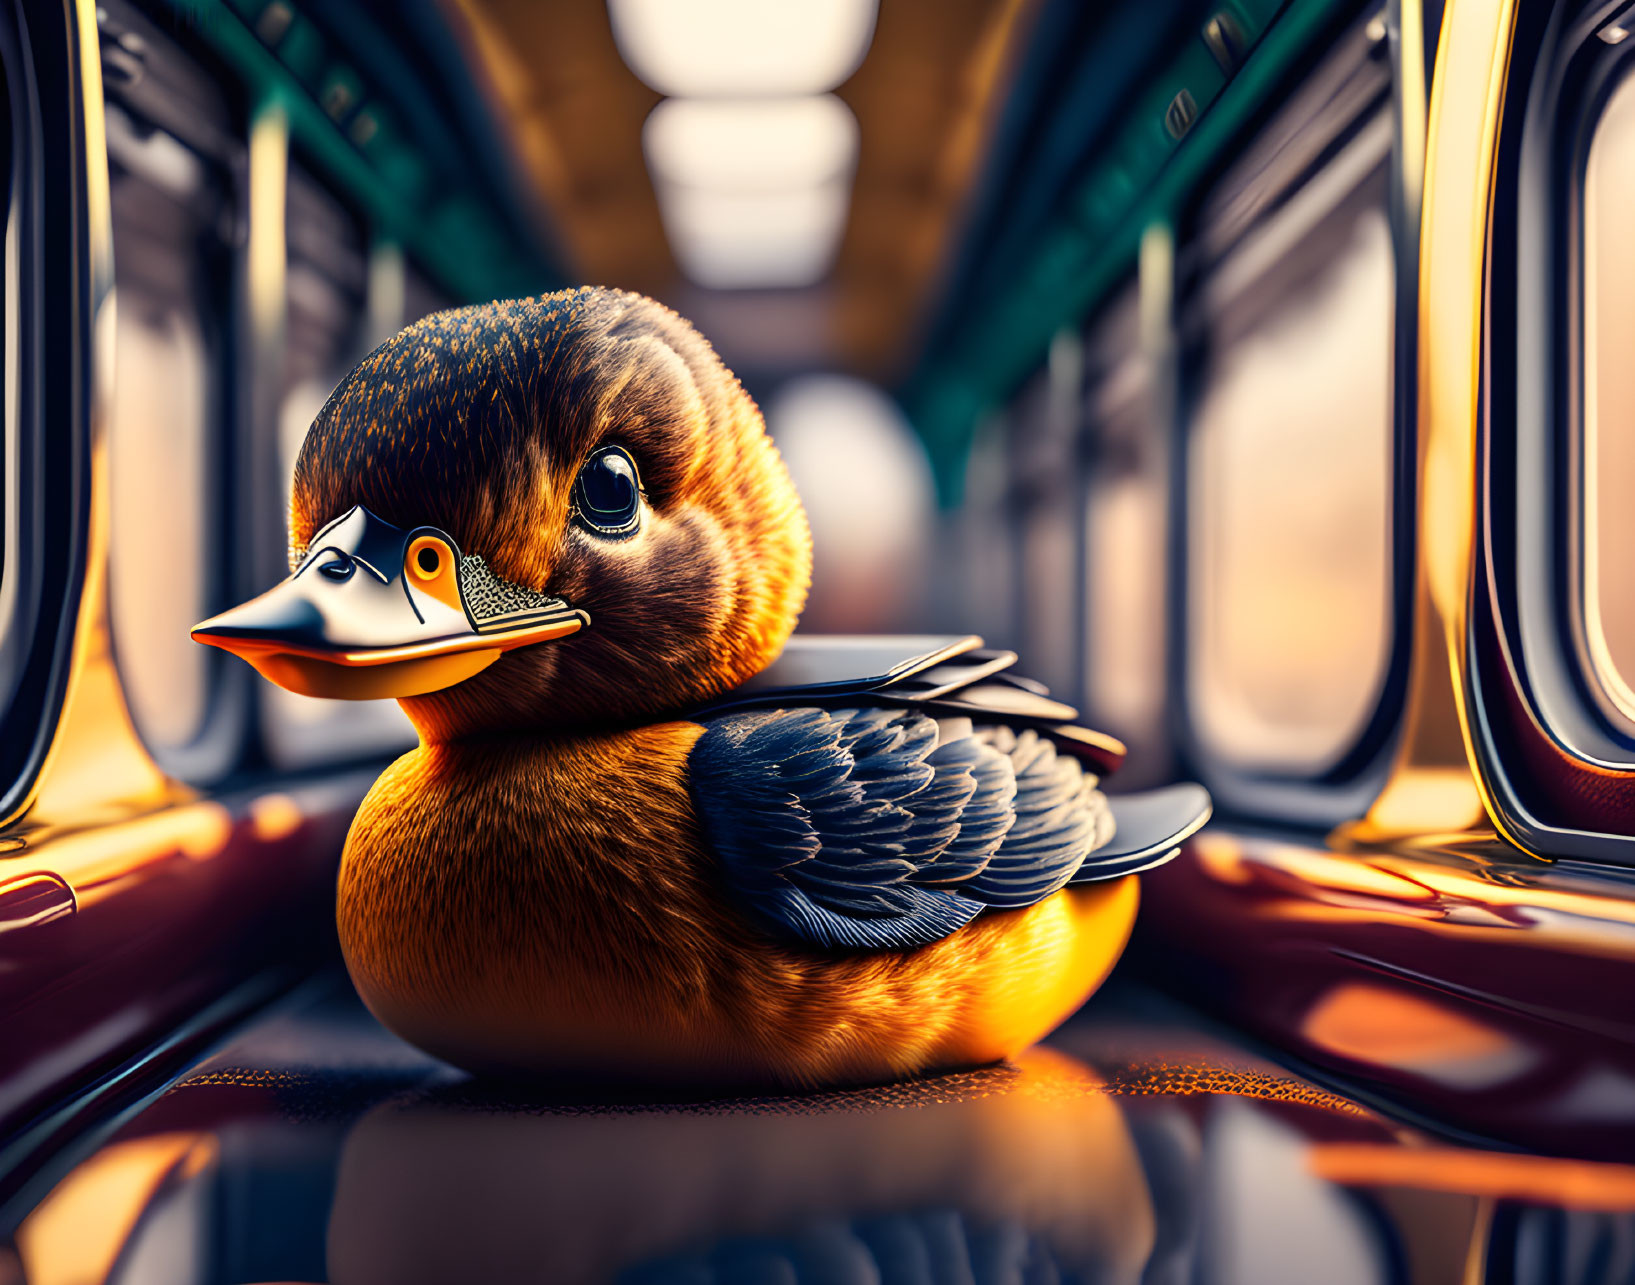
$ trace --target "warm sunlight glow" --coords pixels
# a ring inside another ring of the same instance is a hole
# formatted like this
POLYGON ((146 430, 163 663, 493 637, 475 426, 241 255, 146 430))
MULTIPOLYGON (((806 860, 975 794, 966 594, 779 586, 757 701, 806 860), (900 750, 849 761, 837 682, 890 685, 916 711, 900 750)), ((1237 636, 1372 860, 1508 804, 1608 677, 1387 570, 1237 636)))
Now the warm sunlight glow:
POLYGON ((167 1180, 193 1172, 215 1159, 215 1140, 195 1134, 170 1133, 110 1144, 73 1170, 32 1212, 17 1231, 16 1241, 26 1273, 25 1279, 33 1285, 87 1285, 109 1279, 134 1228, 167 1180))
POLYGON ((1337 1142, 1312 1145, 1308 1156, 1311 1172, 1327 1181, 1343 1185, 1446 1192, 1574 1209, 1625 1211, 1635 1209, 1635 1167, 1531 1155, 1509 1155, 1492 1151, 1438 1146, 1337 1142))
POLYGON ((1317 1048, 1336 1056, 1370 1065, 1391 1067, 1447 1086, 1471 1090, 1489 1088, 1517 1077, 1534 1066, 1537 1054, 1498 1030, 1448 1006, 1404 989, 1365 982, 1341 982, 1324 993, 1305 1015, 1300 1034, 1317 1048))
POLYGON ((837 86, 854 71, 869 48, 874 29, 877 0, 609 0, 608 8, 614 36, 623 60, 646 83, 663 94, 702 97, 822 93, 837 86))

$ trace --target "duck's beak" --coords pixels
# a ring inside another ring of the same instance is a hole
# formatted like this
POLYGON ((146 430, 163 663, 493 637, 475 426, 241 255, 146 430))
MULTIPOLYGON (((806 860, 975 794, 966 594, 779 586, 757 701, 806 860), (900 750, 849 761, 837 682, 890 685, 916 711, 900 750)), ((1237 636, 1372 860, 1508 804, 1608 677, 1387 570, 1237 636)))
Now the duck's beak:
POLYGON ((414 696, 450 687, 485 669, 505 651, 566 636, 588 625, 588 615, 565 601, 498 579, 478 557, 463 557, 451 537, 430 526, 408 531, 385 522, 359 505, 317 534, 297 571, 273 589, 192 629, 194 640, 238 654, 272 682, 304 695, 351 699, 414 696))

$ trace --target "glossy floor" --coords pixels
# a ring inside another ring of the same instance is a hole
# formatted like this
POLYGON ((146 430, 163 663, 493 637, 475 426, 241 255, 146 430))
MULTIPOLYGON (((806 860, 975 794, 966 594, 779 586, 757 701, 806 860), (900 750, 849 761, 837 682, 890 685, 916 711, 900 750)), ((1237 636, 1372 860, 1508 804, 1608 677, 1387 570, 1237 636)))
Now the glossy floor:
POLYGON ((326 980, 248 1030, 64 1171, 44 1178, 0 1257, 3 1285, 244 1285, 248 1282, 613 1282, 677 1285, 1044 1285, 1049 1282, 1292 1283, 1626 1282, 1635 1271, 1635 1168, 1484 1151, 1431 1138, 1249 1053, 1144 990, 1114 986, 1044 1046, 1012 1065, 876 1089, 804 1097, 717 1102, 631 1101, 570 1092, 526 1097, 474 1084, 389 1036, 357 1004, 343 978, 326 980))

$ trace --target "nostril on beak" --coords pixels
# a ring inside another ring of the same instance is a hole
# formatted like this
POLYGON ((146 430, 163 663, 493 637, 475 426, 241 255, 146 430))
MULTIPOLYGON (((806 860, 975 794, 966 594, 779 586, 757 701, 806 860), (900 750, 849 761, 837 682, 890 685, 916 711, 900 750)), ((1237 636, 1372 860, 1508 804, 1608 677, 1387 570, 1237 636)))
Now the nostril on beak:
POLYGON ((333 581, 342 582, 349 580, 355 570, 355 563, 353 559, 337 553, 320 564, 317 569, 321 575, 333 581))

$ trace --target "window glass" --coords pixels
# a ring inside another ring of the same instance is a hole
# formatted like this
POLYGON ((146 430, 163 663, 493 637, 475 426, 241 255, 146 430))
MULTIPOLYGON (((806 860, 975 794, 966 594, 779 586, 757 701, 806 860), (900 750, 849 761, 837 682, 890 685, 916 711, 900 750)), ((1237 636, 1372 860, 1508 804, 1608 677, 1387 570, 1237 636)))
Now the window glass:
POLYGON ((1323 770, 1352 746, 1373 710, 1388 659, 1394 276, 1384 158, 1389 146, 1388 121, 1371 127, 1216 264, 1203 288, 1208 360, 1189 424, 1189 682, 1192 725, 1206 750, 1244 767, 1310 774, 1323 770))
POLYGON ((147 742, 157 753, 180 749, 199 737, 207 716, 215 658, 189 638, 190 627, 211 611, 218 569, 206 551, 218 548, 212 444, 228 436, 216 345, 223 331, 225 285, 230 279, 230 206, 224 174, 177 138, 109 105, 107 123, 117 304, 113 383, 108 428, 110 495, 110 602, 115 645, 131 714, 147 742))
POLYGON ((1584 202, 1584 577, 1586 630, 1593 666, 1604 690, 1627 717, 1635 719, 1635 561, 1635 505, 1629 500, 1635 489, 1635 271, 1635 241, 1630 234, 1630 211, 1635 208, 1635 75, 1616 89, 1596 128, 1589 153, 1584 202))
MULTIPOLYGON (((405 289, 403 257, 394 245, 377 246, 371 253, 362 222, 298 164, 291 167, 286 218, 286 343, 277 423, 282 511, 286 512, 295 463, 307 431, 333 390, 363 355, 401 326, 405 289)), ((291 767, 358 757, 414 744, 414 732, 395 701, 346 701, 315 698, 263 684, 269 753, 277 765, 291 767)))

